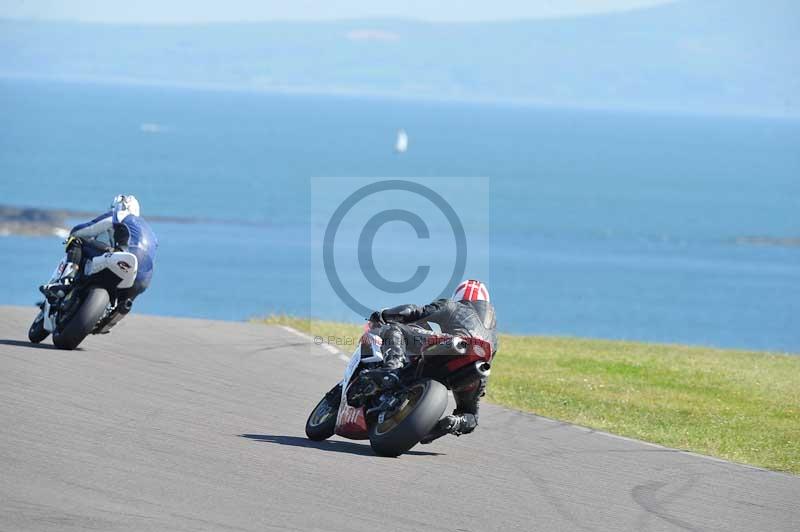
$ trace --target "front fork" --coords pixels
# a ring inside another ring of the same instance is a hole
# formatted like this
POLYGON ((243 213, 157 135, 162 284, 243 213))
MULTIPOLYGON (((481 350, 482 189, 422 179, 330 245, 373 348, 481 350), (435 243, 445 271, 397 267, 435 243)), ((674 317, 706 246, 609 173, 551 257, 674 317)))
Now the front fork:
MULTIPOLYGON (((55 319, 53 309, 47 297, 46 297, 40 306, 43 319, 43 328, 47 331, 51 333, 55 330, 55 319)), ((67 266, 67 261, 65 256, 60 261, 50 277, 48 284, 54 284, 60 280, 67 266)))
POLYGON ((59 282, 64 278, 73 276, 77 271, 79 266, 73 263, 68 261, 66 256, 62 258, 50 277, 48 284, 53 284, 59 282))
MULTIPOLYGON (((77 272, 78 265, 68 261, 66 256, 61 259, 50 277, 48 284, 53 284, 61 282, 65 277, 72 276, 77 272)), ((55 329, 56 310, 46 296, 41 306, 40 306, 43 318, 43 326, 45 330, 52 333, 55 329)))
POLYGON ((41 306, 41 311, 43 322, 43 327, 47 332, 52 333, 55 328, 55 317, 53 314, 50 302, 49 302, 46 297, 41 306))

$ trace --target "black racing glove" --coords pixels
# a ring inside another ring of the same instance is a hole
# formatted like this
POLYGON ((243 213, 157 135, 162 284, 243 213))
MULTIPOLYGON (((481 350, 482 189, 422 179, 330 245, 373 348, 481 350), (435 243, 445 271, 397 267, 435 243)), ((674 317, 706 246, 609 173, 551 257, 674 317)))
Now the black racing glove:
POLYGON ((77 246, 81 246, 82 244, 80 237, 78 237, 70 235, 63 243, 65 246, 65 252, 68 252, 73 245, 77 246))
POLYGON ((383 313, 381 309, 372 313, 369 318, 369 322, 376 326, 380 326, 386 323, 383 318, 383 313))

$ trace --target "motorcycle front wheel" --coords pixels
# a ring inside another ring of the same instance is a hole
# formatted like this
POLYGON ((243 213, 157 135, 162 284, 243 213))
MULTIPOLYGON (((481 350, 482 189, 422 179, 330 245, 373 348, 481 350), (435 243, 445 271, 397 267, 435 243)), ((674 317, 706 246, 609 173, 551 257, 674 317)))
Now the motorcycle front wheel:
POLYGON ((391 416, 375 423, 370 427, 369 438, 373 451, 380 456, 396 457, 410 449, 432 430, 445 411, 448 401, 448 392, 446 387, 438 381, 428 379, 424 379, 410 386, 401 405, 391 416))
POLYGON ((28 337, 31 343, 37 344, 44 340, 50 333, 44 328, 44 313, 40 310, 37 316, 31 325, 28 332, 28 337))
POLYGON ((55 346, 61 349, 71 350, 76 348, 93 329, 103 315, 110 299, 109 294, 104 288, 96 287, 89 287, 80 306, 64 325, 60 326, 53 334, 53 342, 55 346))
POLYGON ((332 390, 327 393, 312 411, 307 420, 305 430, 307 436, 310 440, 319 441, 329 438, 334 434, 337 416, 341 398, 341 384, 337 384, 332 390))

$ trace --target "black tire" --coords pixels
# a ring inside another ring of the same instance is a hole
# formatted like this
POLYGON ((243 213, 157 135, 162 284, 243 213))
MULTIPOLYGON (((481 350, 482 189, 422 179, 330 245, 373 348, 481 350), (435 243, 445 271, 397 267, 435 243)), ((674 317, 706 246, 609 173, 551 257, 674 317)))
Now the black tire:
POLYGON ((71 350, 76 348, 93 329, 103 314, 110 300, 108 292, 104 288, 94 287, 89 287, 80 306, 68 322, 53 333, 53 342, 55 346, 61 349, 71 350))
POLYGON ((36 318, 29 328, 28 335, 30 342, 37 344, 44 340, 50 333, 44 329, 44 316, 43 311, 40 311, 36 318))
POLYGON ((312 411, 307 420, 305 428, 306 435, 310 440, 317 441, 321 441, 331 437, 334 433, 338 411, 341 400, 341 385, 337 384, 334 388, 325 395, 312 411))
POLYGON ((448 401, 448 392, 446 387, 438 381, 426 379, 411 385, 407 406, 400 408, 395 415, 381 423, 375 423, 370 427, 369 438, 373 451, 380 456, 396 457, 410 449, 432 430, 445 411, 448 401))

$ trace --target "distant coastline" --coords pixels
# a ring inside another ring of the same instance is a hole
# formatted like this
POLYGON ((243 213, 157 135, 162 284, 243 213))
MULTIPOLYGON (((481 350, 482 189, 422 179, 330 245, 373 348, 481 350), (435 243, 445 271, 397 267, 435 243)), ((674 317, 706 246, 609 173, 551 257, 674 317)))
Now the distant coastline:
POLYGON ((676 105, 654 104, 629 104, 618 102, 611 104, 602 104, 576 100, 558 100, 529 97, 497 97, 457 92, 423 92, 398 89, 378 89, 355 85, 313 85, 291 84, 241 84, 205 81, 181 81, 118 76, 49 75, 0 70, 0 81, 19 82, 59 83, 63 84, 134 87, 157 89, 260 94, 286 96, 311 96, 341 98, 358 98, 376 100, 389 100, 405 102, 429 102, 444 105, 481 105, 512 108, 528 108, 559 111, 578 111, 600 113, 612 112, 661 116, 708 117, 737 120, 773 120, 795 122, 800 120, 800 113, 789 110, 765 110, 742 107, 708 108, 687 108, 676 105))
POLYGON ((16 235, 21 236, 60 236, 68 234, 67 219, 73 217, 80 217, 87 216, 87 213, 56 209, 45 209, 0 205, 0 236, 16 235))
POLYGON ((748 245, 769 246, 796 247, 800 247, 800 237, 781 237, 759 236, 745 236, 736 238, 735 241, 738 244, 748 245))
MULTIPOLYGON (((13 235, 18 236, 43 237, 50 236, 67 237, 70 228, 67 220, 94 218, 98 213, 76 210, 56 208, 46 208, 4 205, 0 203, 0 237, 13 235)), ((739 236, 729 240, 732 244, 752 246, 800 247, 800 237, 778 237, 763 235, 739 236)), ((187 224, 207 223, 263 226, 263 223, 240 220, 161 216, 147 216, 150 221, 187 224)))
POLYGON ((5 76, 101 81, 131 84, 308 94, 333 94, 400 99, 484 102, 542 107, 645 111, 700 115, 798 116, 800 109, 796 95, 798 44, 794 27, 786 21, 795 19, 796 3, 789 0, 774 0, 769 10, 755 0, 741 0, 733 11, 727 0, 709 0, 702 2, 669 2, 653 8, 569 17, 463 23, 433 22, 390 17, 323 21, 262 21, 196 24, 90 23, 0 18, 0 72, 5 76))
MULTIPOLYGON (((0 205, 0 236, 21 236, 40 237, 53 236, 66 237, 69 233, 70 225, 68 221, 76 219, 92 219, 100 213, 77 210, 54 208, 56 209, 20 206, 0 205)), ((236 220, 222 220, 199 218, 160 216, 147 216, 150 221, 186 224, 210 223, 221 224, 254 225, 264 225, 259 223, 236 220)))

